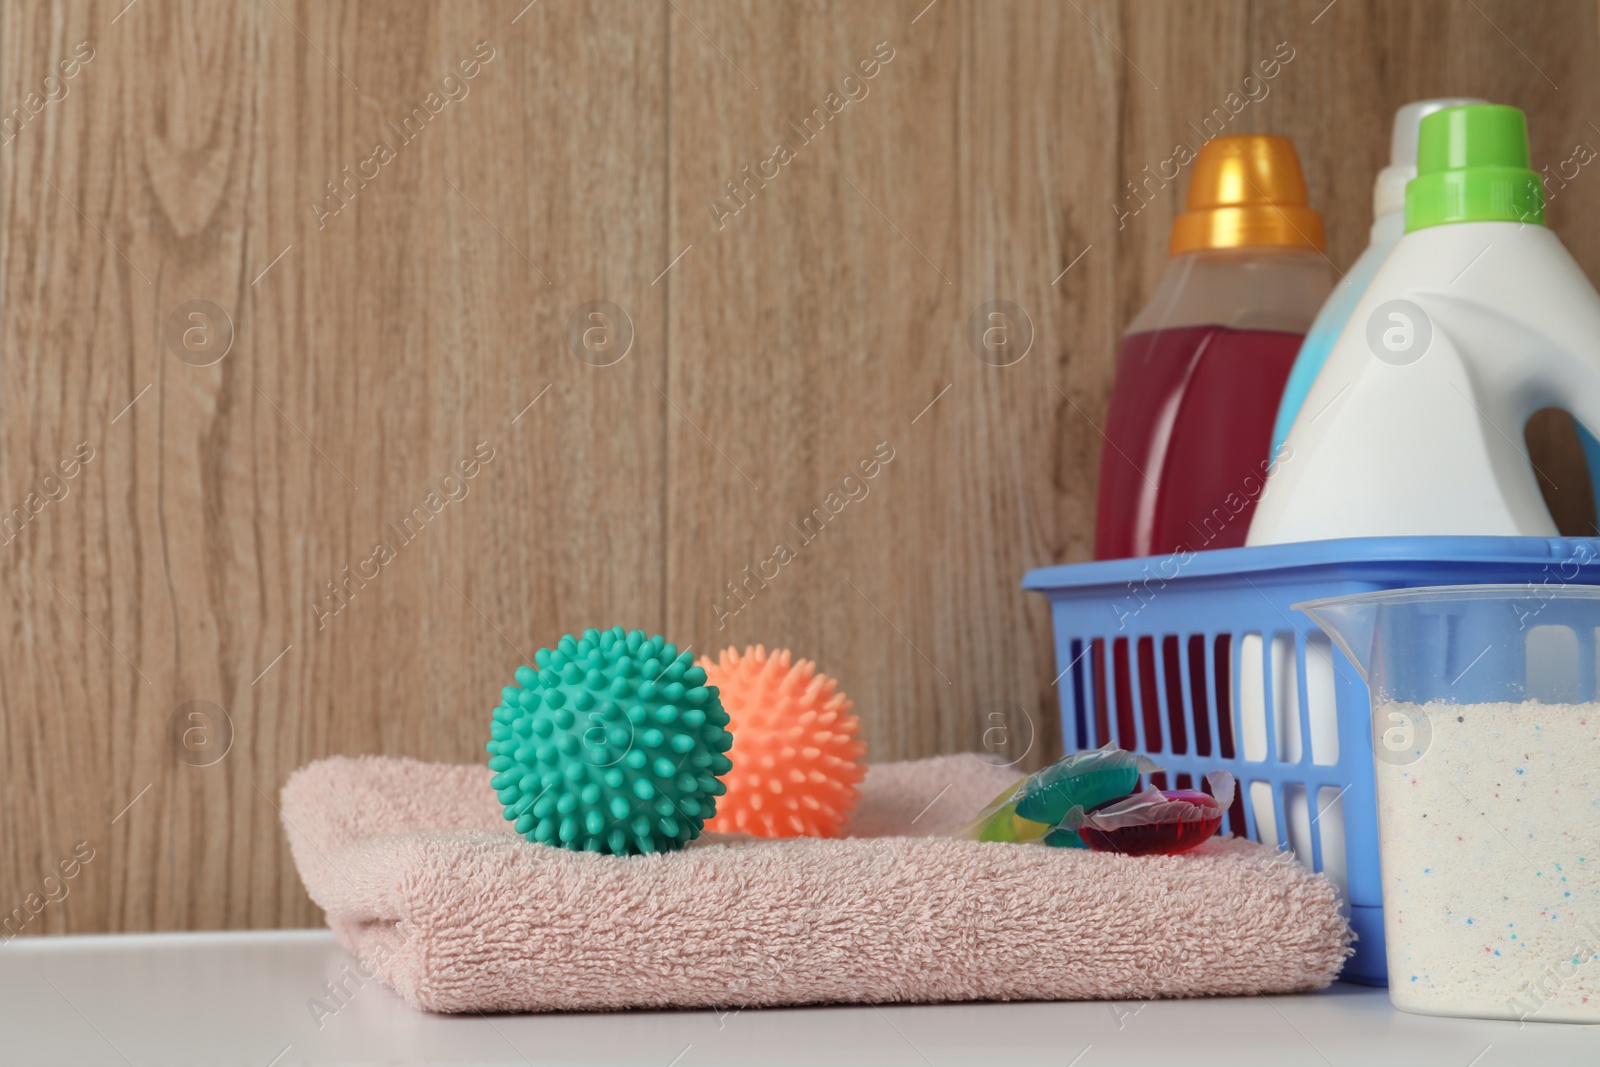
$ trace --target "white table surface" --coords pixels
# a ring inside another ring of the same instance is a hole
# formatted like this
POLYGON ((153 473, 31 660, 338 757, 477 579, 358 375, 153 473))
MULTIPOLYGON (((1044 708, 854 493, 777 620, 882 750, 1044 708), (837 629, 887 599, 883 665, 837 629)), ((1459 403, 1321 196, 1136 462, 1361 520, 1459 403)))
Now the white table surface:
POLYGON ((963 1065, 1082 1067, 1313 1065, 1320 1067, 1462 1067, 1600 1065, 1600 1027, 1442 1019, 1393 1011, 1384 991, 1340 984, 1321 994, 1138 1003, 1014 1003, 748 1010, 720 1015, 712 1010, 589 1014, 444 1016, 414 1012, 375 981, 356 991, 345 1008, 319 1025, 307 1003, 352 960, 325 930, 23 938, 0 945, 0 1063, 36 1065, 244 1065, 282 1067, 305 1064, 622 1064, 656 1067, 780 1064, 940 1067, 963 1065))

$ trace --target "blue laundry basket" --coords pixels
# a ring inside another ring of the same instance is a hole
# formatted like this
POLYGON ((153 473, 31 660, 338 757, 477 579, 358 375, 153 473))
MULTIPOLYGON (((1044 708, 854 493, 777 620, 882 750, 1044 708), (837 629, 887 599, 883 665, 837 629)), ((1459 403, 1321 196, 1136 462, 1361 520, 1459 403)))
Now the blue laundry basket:
POLYGON ((1028 572, 1022 587, 1046 594, 1052 612, 1064 746, 1069 751, 1114 743, 1150 755, 1167 770, 1155 784, 1197 789, 1205 772, 1224 768, 1236 777, 1240 788, 1226 825, 1232 833, 1293 850, 1298 858, 1342 884, 1358 941, 1342 977, 1367 984, 1386 984, 1369 695, 1358 673, 1310 619, 1291 605, 1312 599, 1393 588, 1481 583, 1528 584, 1530 600, 1546 588, 1572 583, 1600 584, 1600 539, 1505 537, 1406 537, 1344 539, 1054 566, 1028 572))

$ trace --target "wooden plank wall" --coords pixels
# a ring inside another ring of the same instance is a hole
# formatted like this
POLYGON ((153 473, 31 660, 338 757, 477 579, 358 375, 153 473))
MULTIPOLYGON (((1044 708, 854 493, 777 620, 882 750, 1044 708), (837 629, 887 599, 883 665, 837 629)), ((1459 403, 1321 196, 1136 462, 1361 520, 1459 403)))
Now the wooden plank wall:
MULTIPOLYGON (((658 630, 701 651, 757 640, 813 655, 854 697, 875 759, 905 758, 990 745, 1032 767, 1059 748, 1047 613, 1016 587, 1027 567, 1088 556, 1097 457, 1117 335, 1158 280, 1181 181, 1142 203, 1128 191, 1210 112, 1254 93, 1228 127, 1294 138, 1341 267, 1361 250, 1392 109, 1410 98, 1464 92, 1528 109, 1541 167, 1600 140, 1593 3, 1185 2, 562 0, 395 3, 161 0, 47 4, 0 6, 0 114, 22 115, 0 134, 0 510, 28 509, 0 549, 0 915, 24 907, 24 932, 275 926, 318 922, 289 861, 274 798, 293 768, 334 752, 480 760, 486 710, 515 665, 566 630, 615 623, 658 630), (1013 366, 982 363, 962 338, 981 304, 1015 303, 1032 325, 1013 366), (79 847, 93 852, 68 881, 45 883, 79 847), (1277 77, 1245 85, 1246 75, 1277 55, 1277 77)), ((1591 274, 1600 277, 1600 180, 1585 169, 1556 193, 1552 221, 1591 274)), ((1567 526, 1590 521, 1566 426, 1551 418, 1533 431, 1567 526)))

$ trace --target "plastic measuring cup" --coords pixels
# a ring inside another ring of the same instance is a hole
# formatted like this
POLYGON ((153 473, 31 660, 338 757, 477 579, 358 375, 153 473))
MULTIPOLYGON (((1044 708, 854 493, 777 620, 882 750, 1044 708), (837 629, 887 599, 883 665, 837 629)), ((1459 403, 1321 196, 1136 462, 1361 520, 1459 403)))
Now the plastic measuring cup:
POLYGON ((1600 693, 1595 676, 1600 640, 1600 587, 1549 584, 1451 586, 1375 592, 1296 604, 1322 626, 1367 679, 1371 697, 1385 931, 1391 1000, 1399 1009, 1422 1014, 1600 1023, 1600 693))

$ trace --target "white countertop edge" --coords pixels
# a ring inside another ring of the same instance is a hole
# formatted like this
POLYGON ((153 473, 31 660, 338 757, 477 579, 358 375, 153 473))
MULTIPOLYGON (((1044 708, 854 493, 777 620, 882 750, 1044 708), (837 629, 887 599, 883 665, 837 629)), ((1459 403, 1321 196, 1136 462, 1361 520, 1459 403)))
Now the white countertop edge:
POLYGON ((245 947, 279 944, 285 945, 324 942, 335 943, 332 931, 326 928, 273 929, 26 935, 0 941, 0 952, 42 954, 111 948, 146 949, 154 948, 245 947))

